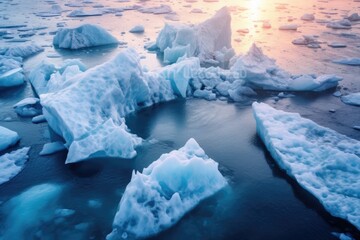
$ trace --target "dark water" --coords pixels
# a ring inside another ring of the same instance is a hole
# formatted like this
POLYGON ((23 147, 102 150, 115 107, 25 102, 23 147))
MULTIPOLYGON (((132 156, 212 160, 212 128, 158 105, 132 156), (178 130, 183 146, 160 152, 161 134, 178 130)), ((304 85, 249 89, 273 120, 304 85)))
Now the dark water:
MULTIPOLYGON (((76 210, 75 214, 60 223, 52 219, 40 224, 31 226, 27 229, 27 239, 103 239, 111 230, 112 221, 122 194, 131 177, 132 169, 141 170, 155 160, 162 154, 183 146, 190 137, 195 138, 209 156, 219 162, 220 170, 229 182, 229 186, 214 196, 204 201, 172 228, 155 237, 154 239, 337 239, 331 232, 349 232, 358 237, 359 233, 351 226, 345 222, 329 215, 315 198, 299 187, 297 183, 280 170, 265 149, 261 141, 257 136, 251 107, 223 102, 210 102, 192 99, 187 101, 179 100, 155 106, 130 115, 127 119, 127 124, 132 131, 148 141, 138 149, 138 156, 133 160, 115 159, 96 159, 72 165, 64 165, 66 152, 44 157, 38 155, 44 143, 48 142, 51 135, 45 122, 36 126, 30 120, 22 119, 0 123, 6 127, 16 130, 22 137, 21 146, 31 146, 30 159, 23 171, 12 180, 0 186, 0 201, 4 202, 0 207, 0 227, 7 220, 6 201, 32 186, 44 183, 55 183, 65 187, 57 204, 43 211, 53 211, 58 208, 66 208, 76 210), (94 200, 100 204, 96 207, 89 206, 88 200, 94 200), (42 236, 31 237, 41 229, 42 236), (75 229, 76 225, 85 227, 75 229)), ((27 216, 19 214, 19 219, 27 216)), ((34 220, 39 216, 33 216, 34 220)))

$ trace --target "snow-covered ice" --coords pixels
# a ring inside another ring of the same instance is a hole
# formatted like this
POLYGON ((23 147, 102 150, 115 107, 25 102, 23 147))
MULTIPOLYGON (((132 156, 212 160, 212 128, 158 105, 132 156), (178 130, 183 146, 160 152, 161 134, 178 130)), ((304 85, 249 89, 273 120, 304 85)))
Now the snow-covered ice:
POLYGON ((53 142, 45 144, 43 147, 43 148, 39 154, 40 155, 50 155, 55 153, 66 149, 66 146, 65 148, 64 143, 57 141, 58 142, 53 142))
POLYGON ((97 25, 89 24, 85 24, 76 28, 70 29, 72 28, 65 28, 59 29, 54 38, 53 41, 54 46, 61 48, 70 49, 78 49, 92 47, 107 45, 114 44, 118 44, 118 40, 107 31, 103 28, 97 25))
POLYGON ((13 106, 16 113, 21 116, 24 117, 33 117, 41 114, 42 112, 42 108, 40 104, 40 99, 31 97, 27 98, 26 98, 17 103, 13 106))
MULTIPOLYGON (((127 114, 140 108, 160 102, 171 100, 175 98, 170 82, 157 73, 149 72, 143 72, 140 62, 140 56, 132 49, 127 49, 119 54, 113 59, 101 65, 97 66, 75 76, 71 75, 64 80, 65 84, 60 87, 40 96, 43 112, 49 124, 54 131, 63 137, 69 150, 66 162, 71 163, 84 160, 90 157, 97 157, 106 156, 128 158, 134 157, 136 153, 134 148, 141 142, 139 138, 129 132, 123 118, 127 114)), ((54 73, 47 84, 51 84, 54 73)), ((73 66, 68 66, 64 71, 62 76, 66 73, 66 69, 73 66)))
POLYGON ((345 103, 351 105, 360 106, 360 92, 356 92, 358 93, 347 94, 349 95, 343 96, 342 95, 341 100, 345 103))
POLYGON ((289 113, 275 109, 264 103, 253 103, 254 116, 256 120, 258 134, 264 142, 266 147, 279 166, 298 182, 301 186, 313 194, 322 204, 328 212, 334 216, 346 219, 360 230, 360 188, 359 184, 360 168, 360 142, 338 133, 330 129, 321 126, 310 120, 303 118, 298 113, 289 113))
POLYGON ((22 66, 22 59, 20 58, 0 55, 0 87, 11 87, 20 85, 24 83, 24 76, 22 66))
POLYGON ((20 139, 19 135, 16 132, 1 126, 0 127, 0 151, 4 150, 11 146, 16 144, 20 139))
POLYGON ((262 49, 253 44, 247 54, 235 58, 230 70, 234 72, 245 73, 243 80, 244 80, 246 85, 253 88, 258 89, 281 91, 322 91, 337 86, 338 82, 342 80, 342 78, 335 75, 323 75, 317 76, 308 74, 300 75, 293 75, 286 71, 278 67, 275 60, 270 58, 263 53, 262 49))
POLYGON ((166 24, 157 37, 156 44, 160 52, 164 52, 164 61, 167 63, 174 63, 183 56, 188 57, 196 56, 203 62, 210 60, 217 62, 218 64, 228 62, 234 54, 231 44, 231 16, 228 8, 224 7, 217 12, 213 17, 195 26, 182 25, 178 24, 166 24))
POLYGON ((133 173, 132 178, 125 191, 120 202, 118 210, 114 219, 112 233, 108 235, 107 239, 119 239, 125 235, 131 237, 142 238, 154 235, 170 227, 178 222, 185 214, 198 205, 200 201, 214 194, 227 185, 227 182, 218 169, 218 163, 208 157, 203 150, 194 139, 190 139, 182 148, 163 155, 157 160, 151 164, 141 172, 133 173))
POLYGON ((0 157, 0 184, 7 182, 21 172, 25 166, 25 164, 28 159, 28 151, 31 149, 28 147, 24 147, 24 148, 7 153, 1 156, 0 157))
POLYGON ((34 43, 24 43, 26 44, 22 44, 13 46, 8 46, 0 47, 0 55, 16 57, 20 57, 24 59, 30 57, 43 51, 44 51, 44 48, 34 43))
POLYGON ((142 33, 146 30, 145 29, 143 25, 137 25, 135 26, 129 30, 129 32, 134 33, 142 33))

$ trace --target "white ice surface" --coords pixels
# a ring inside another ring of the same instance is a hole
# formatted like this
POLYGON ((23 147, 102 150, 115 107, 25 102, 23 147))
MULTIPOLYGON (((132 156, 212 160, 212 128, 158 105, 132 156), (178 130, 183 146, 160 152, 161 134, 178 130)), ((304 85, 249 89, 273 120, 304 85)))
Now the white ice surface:
POLYGON ((360 142, 356 140, 349 138, 330 129, 321 126, 310 120, 303 118, 298 113, 289 113, 275 109, 264 103, 253 103, 253 110, 257 125, 257 131, 272 156, 281 168, 297 181, 300 185, 311 193, 318 199, 328 212, 334 216, 346 219, 360 230, 360 142))
POLYGON ((14 177, 21 172, 21 171, 24 167, 26 162, 28 159, 28 152, 30 148, 28 147, 24 147, 24 148, 4 154, 5 155, 0 156, 0 184, 2 184, 8 181, 14 177))
MULTIPOLYGON (((90 157, 99 157, 106 156, 128 158, 135 156, 135 148, 140 142, 139 138, 128 132, 123 119, 127 114, 140 108, 164 101, 168 101, 175 98, 170 82, 156 73, 149 73, 143 72, 140 63, 140 56, 132 49, 127 49, 119 54, 113 59, 103 64, 90 69, 83 73, 79 73, 74 76, 64 77, 66 70, 58 77, 65 78, 61 87, 40 96, 44 111, 44 115, 54 131, 64 138, 69 149, 67 164, 83 160, 90 157)), ((47 85, 52 83, 55 74, 51 75, 47 85)))
POLYGON ((191 26, 176 24, 166 24, 157 37, 156 44, 159 50, 164 53, 164 61, 167 63, 175 63, 180 58, 184 56, 187 57, 192 57, 194 56, 199 57, 201 62, 212 60, 220 63, 228 61, 234 54, 231 44, 231 17, 228 8, 224 7, 217 12, 213 17, 195 26, 191 26))
POLYGON ((344 96, 341 97, 341 100, 345 103, 351 105, 360 106, 360 92, 356 93, 354 93, 344 96))
POLYGON ((126 189, 123 195, 113 223, 113 229, 112 233, 108 235, 107 239, 119 239, 125 235, 140 238, 147 237, 158 233, 170 227, 175 224, 188 212, 201 202, 200 201, 214 194, 227 185, 227 182, 218 169, 218 163, 208 157, 203 150, 194 139, 190 139, 182 148, 163 155, 157 160, 144 169, 142 173, 138 172, 133 174, 131 180, 126 189))
POLYGON ((42 112, 40 103, 40 99, 36 98, 30 97, 28 98, 26 98, 17 103, 13 106, 16 113, 21 116, 24 117, 33 117, 41 114, 42 112))
POLYGON ((308 74, 300 75, 293 75, 277 66, 276 61, 266 56, 260 48, 253 44, 247 54, 238 57, 234 59, 234 62, 229 71, 238 72, 244 76, 244 80, 247 85, 253 88, 258 89, 281 91, 322 91, 337 86, 338 82, 343 79, 335 75, 324 75, 316 76, 308 74))
POLYGON ((48 155, 53 154, 55 153, 63 150, 67 148, 64 145, 64 143, 58 141, 56 142, 46 143, 43 147, 42 151, 38 154, 41 155, 48 155))
POLYGON ((15 132, 11 130, 4 127, 0 126, 0 151, 4 150, 9 147, 17 143, 20 139, 19 135, 15 132))
POLYGON ((23 84, 24 82, 24 76, 22 66, 22 59, 18 57, 16 57, 0 55, 0 87, 11 87, 23 84))
POLYGON ((75 28, 71 29, 67 28, 60 29, 56 34, 53 40, 53 43, 56 47, 68 49, 78 49, 92 47, 107 45, 112 44, 117 44, 118 40, 107 31, 103 28, 99 26, 91 24, 85 24, 75 28))

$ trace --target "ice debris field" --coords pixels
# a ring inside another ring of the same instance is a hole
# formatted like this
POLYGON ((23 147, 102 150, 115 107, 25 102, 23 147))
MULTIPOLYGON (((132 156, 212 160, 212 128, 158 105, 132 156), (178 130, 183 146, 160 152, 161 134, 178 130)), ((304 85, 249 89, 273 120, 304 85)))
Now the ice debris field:
POLYGON ((309 239, 302 229, 302 223, 311 236, 320 239, 360 239, 360 68, 360 1, 295 1, 291 4, 272 1, 120 1, 69 1, 45 0, 33 5, 23 0, 5 0, 0 2, 0 239, 135 239, 151 237, 162 239, 235 239, 241 235, 251 239, 259 238, 278 239, 309 239), (289 230, 283 231, 281 218, 296 210, 298 215, 288 219, 289 230), (266 215, 261 217, 256 206, 262 206, 266 215), (240 224, 230 231, 231 222, 240 224))

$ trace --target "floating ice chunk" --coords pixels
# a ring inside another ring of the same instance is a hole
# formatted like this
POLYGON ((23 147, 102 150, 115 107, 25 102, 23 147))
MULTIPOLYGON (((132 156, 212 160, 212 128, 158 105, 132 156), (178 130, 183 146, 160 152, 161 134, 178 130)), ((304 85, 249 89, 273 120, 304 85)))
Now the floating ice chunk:
POLYGON ((129 32, 134 33, 143 33, 145 30, 143 25, 138 25, 134 26, 130 31, 129 29, 129 32))
POLYGON ((163 155, 140 173, 133 173, 131 181, 128 185, 123 195, 113 223, 113 231, 107 237, 108 240, 119 239, 124 235, 137 238, 142 238, 154 235, 168 228, 177 223, 180 219, 184 215, 199 204, 201 200, 211 196, 227 185, 227 182, 218 169, 218 163, 208 157, 203 150, 194 139, 190 139, 182 148, 163 155))
POLYGON ((82 9, 78 9, 74 10, 67 15, 69 17, 84 17, 95 16, 99 16, 103 15, 103 12, 100 10, 95 9, 93 10, 86 11, 82 9))
POLYGON ((225 7, 220 10, 211 18, 195 26, 175 25, 166 24, 159 34, 156 41, 157 46, 161 52, 164 52, 164 61, 168 63, 175 63, 180 58, 184 56, 188 57, 197 56, 200 58, 201 62, 208 60, 223 61, 228 61, 235 54, 233 53, 225 59, 217 59, 218 52, 224 52, 224 49, 232 49, 231 44, 231 18, 229 10, 225 7))
POLYGON ((11 87, 20 85, 24 83, 24 77, 23 70, 21 66, 22 65, 21 60, 18 61, 12 58, 9 58, 5 56, 0 56, 0 87, 11 87))
POLYGON ((348 46, 344 43, 334 42, 332 42, 327 45, 334 48, 344 48, 348 46))
POLYGON ((21 172, 21 171, 24 167, 26 162, 28 159, 28 152, 30 148, 28 147, 24 147, 24 148, 4 154, 5 155, 0 156, 0 184, 2 184, 8 181, 14 177, 21 172))
POLYGON ((311 21, 315 20, 315 18, 314 14, 311 14, 308 13, 304 14, 301 18, 301 20, 307 21, 311 21))
POLYGON ((305 75, 295 76, 280 68, 276 64, 275 60, 270 58, 265 55, 260 48, 253 44, 248 53, 242 56, 235 58, 234 62, 230 69, 233 72, 239 72, 243 76, 241 73, 245 73, 243 80, 244 80, 246 85, 253 88, 259 89, 281 91, 322 91, 337 86, 338 82, 343 79, 335 75, 321 75, 317 77, 312 75, 305 75))
POLYGON ((23 117, 33 117, 42 113, 40 102, 40 100, 41 99, 29 97, 31 98, 26 98, 17 103, 13 106, 17 114, 23 117))
POLYGON ((0 126, 0 151, 2 151, 13 145, 15 145, 20 139, 19 135, 15 132, 4 127, 0 126))
POLYGON ((330 214, 347 220, 360 230, 360 189, 359 185, 360 167, 360 142, 347 137, 327 128, 318 125, 310 120, 302 118, 299 114, 293 113, 288 113, 274 109, 263 103, 253 103, 253 110, 257 125, 257 131, 271 155, 282 169, 283 169, 303 187, 316 197, 330 214))
POLYGON ((38 65, 30 72, 29 77, 30 82, 38 95, 48 92, 47 85, 49 80, 51 76, 55 71, 56 69, 55 65, 47 61, 43 61, 38 65))
POLYGON ((360 15, 358 13, 354 13, 349 16, 346 18, 350 21, 360 21, 360 15))
POLYGON ((231 87, 228 91, 230 99, 236 102, 249 102, 251 98, 256 96, 257 94, 250 88, 242 85, 244 84, 240 81, 238 80, 234 82, 231 87))
POLYGON ((139 143, 139 139, 133 134, 125 133, 126 129, 123 118, 129 113, 141 108, 158 102, 167 101, 175 98, 170 82, 157 73, 144 73, 140 64, 140 56, 132 49, 127 49, 119 54, 113 59, 103 64, 90 69, 85 72, 70 77, 63 82, 67 83, 61 88, 49 93, 40 95, 41 102, 43 106, 44 115, 53 130, 65 139, 69 151, 67 163, 83 160, 88 157, 99 157, 103 156, 120 157, 132 157, 136 154, 134 149, 139 143), (99 140, 97 147, 93 144, 99 140))
POLYGON ((143 13, 161 14, 166 14, 174 12, 173 11, 171 7, 172 6, 162 4, 162 5, 154 7, 142 8, 140 8, 137 10, 143 13))
POLYGON ((327 24, 326 27, 334 29, 351 29, 352 25, 350 21, 347 19, 341 19, 343 20, 334 21, 327 24))
POLYGON ((351 105, 360 106, 360 92, 356 93, 354 93, 344 96, 341 97, 341 100, 345 103, 351 105))
POLYGON ((305 35, 301 38, 299 38, 292 41, 293 44, 298 45, 306 45, 311 44, 318 43, 318 42, 314 36, 310 35, 305 35))
POLYGON ((28 189, 19 195, 11 199, 4 204, 4 216, 6 216, 5 224, 3 226, 4 231, 2 235, 3 239, 29 239, 29 232, 33 232, 43 224, 47 220, 53 217, 56 207, 57 201, 62 191, 62 187, 54 184, 40 184, 42 185, 37 185, 28 189))
POLYGON ((64 143, 58 141, 56 142, 46 143, 43 147, 42 151, 38 154, 41 155, 50 155, 55 153, 66 149, 66 146, 65 148, 64 143))
POLYGON ((56 5, 52 5, 50 10, 45 12, 40 12, 36 13, 36 16, 43 17, 53 17, 60 16, 62 12, 62 9, 59 5, 55 4, 56 5))
POLYGON ((296 24, 288 24, 284 25, 281 25, 279 28, 279 30, 292 30, 296 31, 299 26, 296 24))
POLYGON ((110 119, 88 134, 90 135, 79 140, 75 140, 70 146, 68 155, 65 163, 73 163, 92 158, 107 156, 107 157, 132 158, 136 156, 135 148, 142 142, 142 139, 133 134, 129 133, 128 129, 124 123, 119 126, 115 125, 112 119, 110 119))
POLYGON ((45 50, 41 47, 33 43, 28 43, 30 44, 25 44, 13 46, 10 46, 0 47, 0 55, 10 56, 15 57, 27 58, 31 56, 39 53, 45 50))
POLYGON ((360 58, 347 58, 343 59, 335 60, 332 62, 345 65, 357 66, 360 66, 360 58))
POLYGON ((99 26, 90 24, 85 24, 73 29, 67 28, 60 29, 56 34, 53 40, 53 45, 60 48, 73 49, 79 49, 83 48, 114 44, 118 44, 118 40, 103 28, 99 26))

